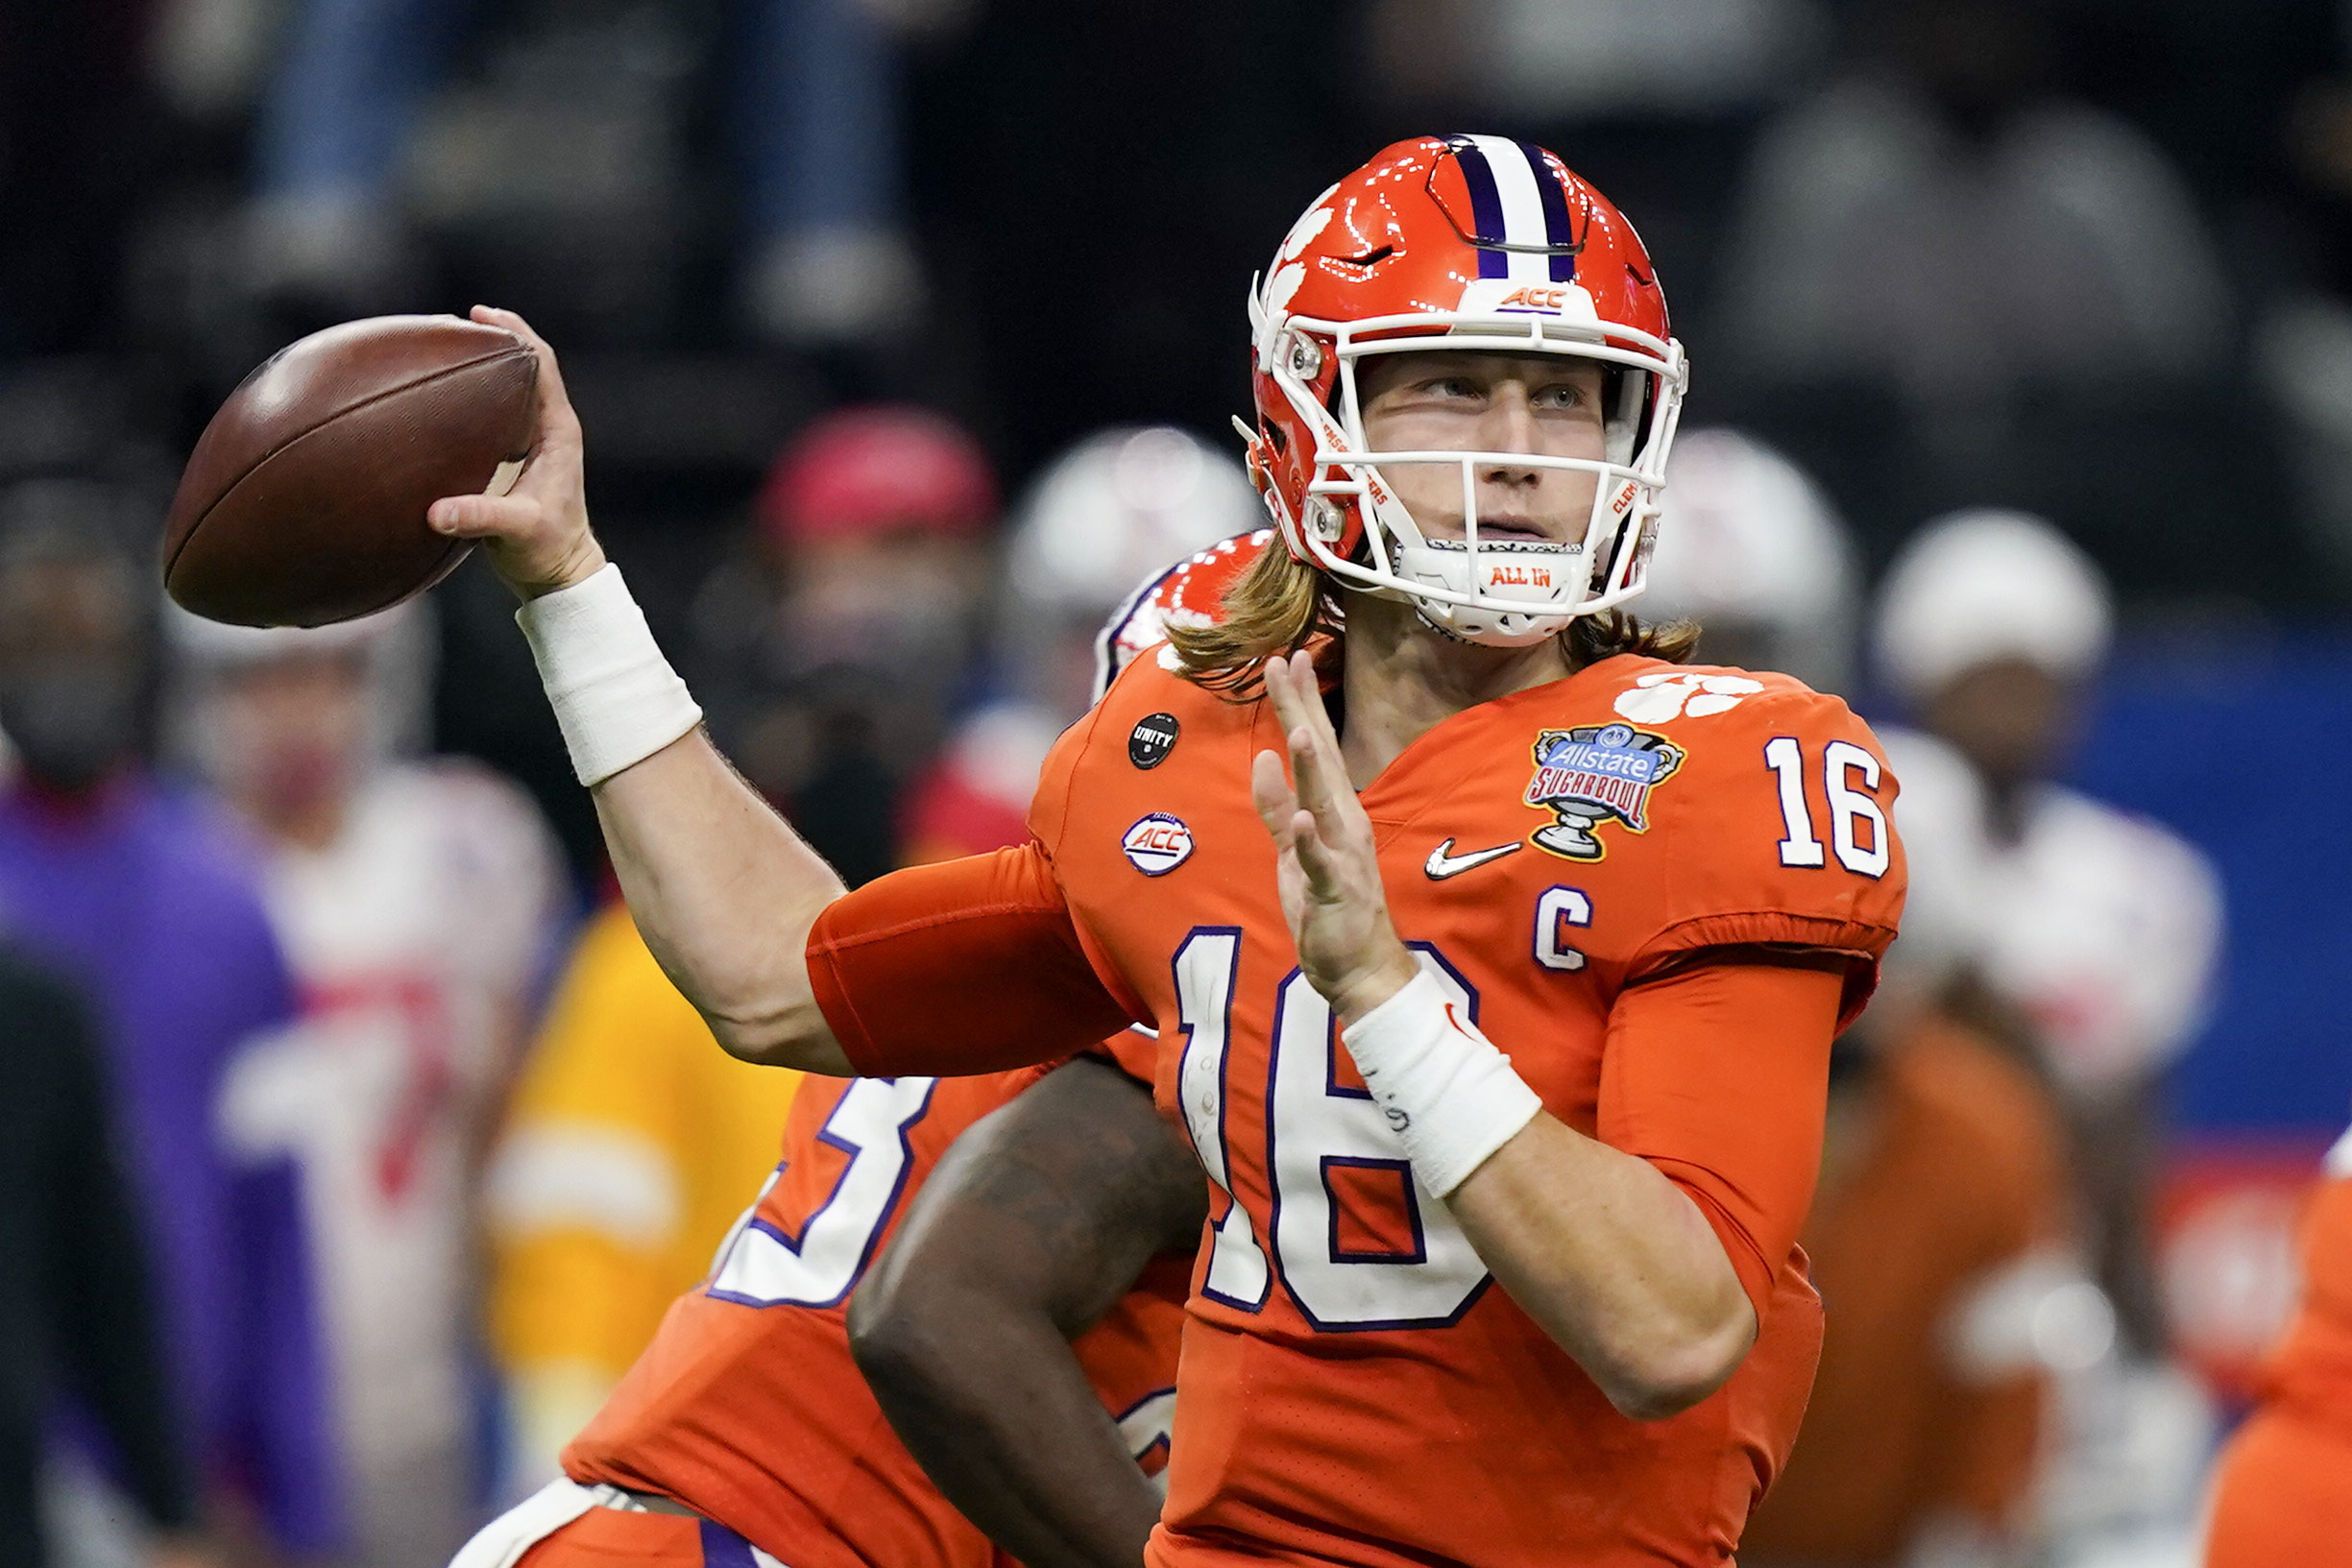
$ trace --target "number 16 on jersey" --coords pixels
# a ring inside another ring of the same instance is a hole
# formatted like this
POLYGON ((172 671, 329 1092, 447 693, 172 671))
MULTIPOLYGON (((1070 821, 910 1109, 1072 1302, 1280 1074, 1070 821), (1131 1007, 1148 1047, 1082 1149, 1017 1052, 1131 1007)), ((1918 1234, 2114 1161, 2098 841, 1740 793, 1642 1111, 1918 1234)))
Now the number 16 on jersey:
MULTIPOLYGON (((1214 1224, 1202 1293, 1229 1307, 1252 1313, 1264 1308, 1274 1274, 1310 1326, 1327 1332, 1443 1326, 1458 1319, 1489 1283, 1487 1270, 1448 1210, 1415 1182, 1403 1150, 1366 1090, 1336 1081, 1337 1046, 1329 1005, 1297 969, 1278 987, 1268 1050, 1263 1148, 1271 1213, 1260 1219, 1233 1196, 1232 1139, 1259 1132, 1229 1125, 1225 1086, 1240 1061, 1230 1028, 1243 933, 1236 928, 1202 927, 1189 932, 1173 960, 1179 1024, 1186 1037, 1176 1077, 1185 1122, 1208 1174, 1226 1201, 1214 1224)), ((1477 995, 1433 948, 1414 943, 1420 962, 1474 1024, 1477 995)))

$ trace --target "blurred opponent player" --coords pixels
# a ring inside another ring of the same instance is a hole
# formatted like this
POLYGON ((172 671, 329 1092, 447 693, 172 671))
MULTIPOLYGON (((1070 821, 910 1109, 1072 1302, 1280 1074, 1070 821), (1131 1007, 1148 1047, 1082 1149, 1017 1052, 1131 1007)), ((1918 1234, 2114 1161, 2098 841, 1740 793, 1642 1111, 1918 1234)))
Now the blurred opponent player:
POLYGON ((919 864, 1016 845, 1028 837, 1024 815, 1047 752, 1059 733, 1084 712, 1108 677, 1101 643, 1111 638, 1160 638, 1149 586, 1192 553, 1219 543, 1229 556, 1266 514, 1239 465, 1180 429, 1165 425, 1098 431, 1055 460, 1032 485, 1012 518, 993 641, 1005 695, 965 717, 902 808, 902 862, 919 864), (1144 615, 1118 615, 1129 600, 1140 600, 1144 615))
POLYGON ((2054 1387, 2055 1441, 2045 1460, 2042 1529, 2069 1552, 2153 1529, 2186 1530, 2185 1507, 2213 1436, 2208 1396, 2170 1350, 2147 1224, 2165 1119, 2166 1068, 2191 1044, 2205 1017, 2226 924, 2220 879, 2204 853, 2170 829, 2062 784, 2111 642, 2114 601, 2097 567, 2048 520, 2013 512, 1976 510, 1940 518, 1920 530, 1888 567, 1872 620, 1879 666, 1916 715, 1917 729, 1887 730, 1883 745, 1905 784, 1901 823, 1915 873, 1904 947, 1949 956, 1952 977, 1940 1002, 1999 1037, 2016 1039, 2046 1078, 2069 1135, 2067 1169, 2097 1281, 2113 1306, 2110 1353, 2073 1367, 2054 1387))
MULTIPOLYGON (((2070 1302, 2104 1305, 2056 1244, 2064 1235, 2063 1141, 2044 1088, 2014 1055, 1933 1007, 1940 972, 1912 928, 1891 953, 1873 1009, 1833 1048, 1822 1177, 1801 1239, 1830 1310, 1822 1360, 1792 1460, 1742 1538, 1741 1563, 1849 1568, 1904 1560, 1928 1539, 1947 1554, 1965 1541, 1994 1559, 2022 1525, 2034 1477, 2046 1384, 2036 1352, 2052 1343, 2070 1302)), ((1787 459, 1736 431, 1716 427, 1678 436, 1645 610, 1697 618, 1706 658, 1795 674, 1820 689, 1844 689, 1850 677, 1861 589, 1844 526, 1812 482, 1787 459)))
MULTIPOLYGON (((138 1192, 167 1339, 165 1363, 202 1463, 210 1508, 259 1516, 272 1547, 290 1556, 326 1556, 344 1543, 344 1515, 325 1411, 327 1374, 309 1283, 313 1240, 302 1211, 300 1171, 282 1156, 248 1163, 221 1146, 216 1120, 223 1088, 243 1043, 289 1021, 295 992, 234 827, 207 798, 158 780, 147 766, 146 697, 153 689, 155 635, 147 561, 124 542, 153 521, 113 490, 86 482, 44 479, 0 491, 0 720, 18 753, 19 774, 0 795, 0 926, 80 982, 96 1006, 128 1168, 138 1192)), ((70 1444, 96 1461, 58 1466, 73 1545, 95 1556, 134 1550, 115 1538, 129 1510, 89 1444, 70 1444)))
POLYGON ((1026 848, 889 875, 853 893, 724 767, 587 525, 578 425, 543 353, 542 447, 512 495, 436 501, 435 526, 480 539, 510 586, 642 929, 732 1051, 826 1073, 982 1073, 1062 1053, 1130 1019, 1158 1025, 1157 1082, 1218 1189, 1190 1308, 1169 1503, 1147 1555, 1153 1563, 1720 1563, 1788 1450, 1819 1347, 1820 1313, 1794 1242, 1817 1173, 1830 1039, 1865 1001, 1899 918, 1905 871, 1889 819, 1896 783, 1859 720, 1789 678, 1684 665, 1689 639, 1632 620, 1686 374, 1649 259, 1621 214, 1548 153, 1496 136, 1399 142, 1313 203, 1250 297, 1259 424, 1250 449, 1283 530, 1212 628, 1174 629, 1168 655, 1138 660, 1048 760, 1026 848))
POLYGON ((1718 426, 1677 434, 1643 610, 1652 619, 1689 617, 1702 628, 1699 654, 1710 663, 1788 673, 1822 692, 1849 689, 1859 587, 1854 552, 1843 524, 1810 478, 1788 459, 1737 430, 1718 426))
POLYGON ((2263 1404, 2227 1444, 2219 1462, 2205 1568, 2267 1568, 2279 1563, 2304 1568, 2345 1568, 2352 1563, 2352 1130, 2332 1148, 2303 1224, 2305 1292, 2302 1308, 2268 1367, 2263 1404))
POLYGON ((475 1201, 491 1132, 519 1060, 538 978, 566 904, 553 839, 526 796, 501 778, 457 760, 416 760, 430 683, 431 634, 420 612, 408 607, 317 630, 238 628, 170 612, 179 741, 259 844, 263 896, 293 968, 302 1012, 296 1026, 241 1053, 223 1095, 225 1135, 249 1155, 291 1156, 302 1169, 332 1375, 335 1434, 353 1522, 352 1560, 369 1568, 422 1568, 444 1561, 476 1521, 475 1201))
MULTIPOLYGON (((723 1567, 775 1559, 797 1567, 986 1568, 996 1548, 939 1495, 886 1426, 850 1355, 849 1296, 951 1144, 1014 1098, 1050 1100, 1114 1146, 1089 1186, 1063 1191, 1050 1217, 1034 1205, 990 1238, 1023 1264, 1073 1349, 1032 1360, 1040 1374, 1022 1404, 968 1412, 996 1447, 1023 1456, 1001 1497, 1067 1555, 1033 1554, 1031 1568, 1131 1557, 1141 1541, 1116 1534, 1140 1507, 1148 1528, 1159 1496, 1136 1466, 1165 1464, 1183 1278, 1205 1201, 1200 1174, 1149 1100, 1152 1041, 1130 1032, 1093 1056, 1049 1073, 1027 1069, 974 1078, 897 1077, 804 1086, 786 1123, 782 1163, 722 1246, 704 1284, 673 1303, 651 1345, 562 1459, 566 1476, 487 1528, 458 1558, 456 1568, 552 1567, 618 1561, 723 1567), (1072 1516, 1062 1503, 1080 1475, 1109 1487, 1128 1508, 1072 1516)), ((1122 661, 1150 642, 1161 616, 1195 594, 1211 604, 1232 567, 1258 553, 1247 544, 1191 559, 1160 574, 1103 633, 1122 661)))

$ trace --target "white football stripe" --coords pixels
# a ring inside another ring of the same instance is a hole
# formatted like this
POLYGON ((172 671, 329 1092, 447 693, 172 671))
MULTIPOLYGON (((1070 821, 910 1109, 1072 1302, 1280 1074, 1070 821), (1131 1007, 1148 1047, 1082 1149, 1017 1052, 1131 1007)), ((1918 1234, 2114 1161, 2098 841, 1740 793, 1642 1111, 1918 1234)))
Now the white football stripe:
MULTIPOLYGON (((1513 247, 1545 247, 1550 242, 1535 171, 1520 144, 1508 138, 1489 135, 1472 135, 1469 139, 1484 154, 1494 181, 1505 223, 1504 240, 1513 247)), ((1532 252, 1515 249, 1506 252, 1509 277, 1515 281, 1549 282, 1549 257, 1540 249, 1532 252)))

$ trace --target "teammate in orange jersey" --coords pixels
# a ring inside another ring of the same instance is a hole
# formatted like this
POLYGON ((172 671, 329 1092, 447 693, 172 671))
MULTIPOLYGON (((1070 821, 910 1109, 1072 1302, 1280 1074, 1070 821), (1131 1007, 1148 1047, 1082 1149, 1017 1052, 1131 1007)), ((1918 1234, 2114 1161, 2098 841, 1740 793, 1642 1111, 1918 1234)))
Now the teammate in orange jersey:
MULTIPOLYGON (((1027 1069, 973 1079, 861 1080, 811 1093, 787 1120, 783 1164, 726 1242, 702 1286, 673 1303, 652 1344, 563 1458, 564 1478, 489 1527, 458 1560, 458 1568, 638 1562, 735 1567, 765 1557, 805 1568, 881 1562, 899 1568, 978 1568, 996 1559, 988 1541, 937 1494, 884 1424, 849 1357, 845 1300, 952 1143, 1018 1097, 1028 1117, 1088 1128, 1086 1180, 1058 1181, 1008 1210, 986 1195, 957 1207, 952 1220, 992 1250, 963 1280, 971 1291, 1013 1292, 1047 1315, 1051 1346, 1028 1346, 1021 1397, 969 1414, 996 1450, 1018 1458, 991 1474, 999 1532, 1029 1545, 1032 1568, 1132 1558, 1159 1508, 1154 1473, 1165 1463, 1183 1276, 1205 1199, 1199 1171, 1150 1105, 1151 1041, 1132 1032, 1051 1073, 1027 1069)), ((1199 620, 1188 607, 1260 553, 1267 541, 1243 537, 1177 563, 1136 591, 1103 628, 1101 682, 1158 641, 1167 619, 1199 620)), ((1034 1178, 1045 1152, 1031 1140, 1024 1168, 1034 1178)))
POLYGON ((1169 1502, 1146 1556, 1154 1564, 1724 1563, 1793 1436, 1819 1343, 1820 1313, 1794 1243, 1817 1168, 1830 1039, 1865 1001, 1898 919, 1905 872, 1888 819, 1896 786, 1867 730, 1839 704, 1782 677, 1683 666, 1688 629, 1650 630, 1619 611, 1640 589, 1685 372, 1649 260, 1623 217, 1546 152, 1496 137, 1400 142, 1324 194, 1294 229, 1251 302, 1258 418, 1250 452, 1284 541, 1226 599, 1223 626, 1176 631, 1171 656, 1138 660, 1048 760, 1024 849, 893 874, 852 893, 724 767, 586 523, 578 429, 546 351, 541 447, 515 492, 437 501, 434 526, 488 542, 491 562, 526 601, 521 617, 641 927, 731 1051, 822 1073, 989 1072, 1079 1047, 1131 1018, 1157 1024, 1159 1098, 1181 1117, 1215 1188, 1190 1310, 1169 1502))
POLYGON ((2220 1459, 2206 1555, 2206 1568, 2352 1568, 2352 1130, 2331 1151, 2303 1227, 2305 1295, 2301 1310, 2271 1363, 2263 1404, 2231 1439, 2220 1459))
MULTIPOLYGON (((802 1090, 786 1123, 783 1163, 720 1250, 710 1278, 672 1305, 652 1343, 563 1457, 564 1477, 485 1529, 456 1560, 456 1568, 559 1568, 620 1562, 723 1568, 782 1561, 795 1568, 850 1568, 881 1562, 911 1568, 990 1568, 994 1548, 938 1494, 886 1427, 851 1358, 844 1319, 857 1282, 943 1153, 961 1133, 1026 1092, 1076 1106, 1124 1142, 1125 1160, 1072 1194, 1055 1222, 1089 1245, 1057 1253, 1054 1237, 1025 1236, 1049 1286, 1068 1282, 1063 1319, 1076 1339, 1050 1387, 1062 1396, 1051 1422, 1020 1409, 993 1411, 996 1442, 1028 1458, 1039 1477, 1126 1455, 1155 1469, 1164 1459, 1185 1268, 1203 1207, 1200 1175, 1134 1081, 1107 1057, 968 1078, 867 1078, 802 1090)), ((1158 1493, 1130 1461, 1125 1483, 1149 1511, 1158 1493)), ((1032 1485, 1052 1520, 1051 1487, 1032 1485)), ((1151 1042, 1136 1035, 1146 1071, 1151 1042)))

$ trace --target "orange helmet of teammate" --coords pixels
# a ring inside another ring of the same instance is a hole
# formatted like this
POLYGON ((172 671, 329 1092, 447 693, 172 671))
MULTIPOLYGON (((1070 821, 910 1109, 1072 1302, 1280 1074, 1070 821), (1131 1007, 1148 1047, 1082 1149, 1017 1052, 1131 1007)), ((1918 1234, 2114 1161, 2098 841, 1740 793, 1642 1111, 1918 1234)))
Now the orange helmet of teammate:
POLYGON ((1441 630, 1478 643, 1521 646, 1558 633, 1574 616, 1620 606, 1642 590, 1666 460, 1687 379, 1685 353, 1670 336, 1666 305, 1641 241, 1618 209, 1550 153, 1528 143, 1484 134, 1399 141, 1325 193, 1294 227, 1249 296, 1258 429, 1249 436, 1251 462, 1290 552, 1350 585, 1410 601, 1441 630), (1605 366, 1607 445, 1600 460, 1514 453, 1371 451, 1365 438, 1356 385, 1357 361, 1375 354, 1461 349, 1575 357, 1605 366), (1475 473, 1497 462, 1594 473, 1596 492, 1583 538, 1552 543, 1479 539, 1475 473), (1465 493, 1466 539, 1430 539, 1378 470, 1400 462, 1458 465, 1465 493))

